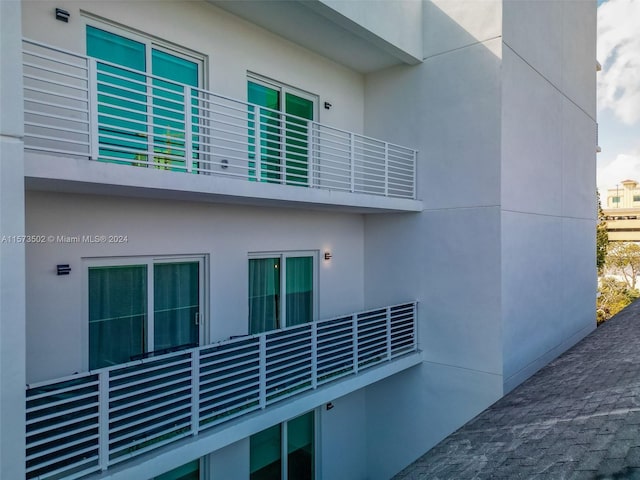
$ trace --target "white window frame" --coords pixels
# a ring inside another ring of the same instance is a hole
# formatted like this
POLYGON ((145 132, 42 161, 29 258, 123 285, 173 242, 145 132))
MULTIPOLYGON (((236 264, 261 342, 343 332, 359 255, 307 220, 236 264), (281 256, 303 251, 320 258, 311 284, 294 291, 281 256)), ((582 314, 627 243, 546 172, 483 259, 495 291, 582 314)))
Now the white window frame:
POLYGON ((82 303, 83 312, 82 331, 83 344, 82 355, 82 365, 83 371, 89 371, 89 268, 143 265, 147 266, 147 317, 145 347, 145 353, 154 351, 154 324, 153 320, 154 302, 154 272, 153 265, 158 264, 196 262, 200 265, 198 274, 199 280, 198 291, 200 306, 200 312, 198 316, 198 325, 199 345, 204 345, 209 331, 208 311, 207 307, 208 303, 206 296, 208 289, 208 259, 206 255, 168 255, 164 256, 107 257, 99 258, 83 258, 82 263, 83 298, 82 303))
MULTIPOLYGON (((280 301, 280 314, 283 325, 279 328, 287 328, 286 322, 286 258, 297 257, 313 257, 313 275, 312 279, 313 285, 312 308, 313 322, 318 321, 319 303, 319 296, 318 292, 319 278, 319 250, 296 250, 294 251, 256 252, 249 253, 248 260, 254 259, 275 258, 280 258, 280 284, 281 288, 280 301)), ((247 287, 250 279, 247 277, 247 287)), ((247 262, 247 276, 249 270, 247 262)), ((249 329, 249 325, 247 321, 247 329, 249 329)))
POLYGON ((280 91, 280 103, 278 110, 282 112, 285 112, 284 104, 287 93, 303 98, 312 102, 313 106, 313 118, 310 122, 319 122, 319 107, 319 95, 314 94, 298 88, 289 85, 252 72, 247 72, 247 82, 252 82, 280 91))
POLYGON ((145 45, 145 61, 146 73, 150 75, 152 72, 152 48, 184 59, 198 64, 198 84, 197 88, 206 89, 208 82, 208 57, 204 54, 170 42, 166 40, 138 31, 134 29, 110 20, 97 16, 85 11, 81 11, 81 17, 84 39, 83 45, 86 53, 86 27, 89 26, 100 29, 119 36, 141 43, 145 45))

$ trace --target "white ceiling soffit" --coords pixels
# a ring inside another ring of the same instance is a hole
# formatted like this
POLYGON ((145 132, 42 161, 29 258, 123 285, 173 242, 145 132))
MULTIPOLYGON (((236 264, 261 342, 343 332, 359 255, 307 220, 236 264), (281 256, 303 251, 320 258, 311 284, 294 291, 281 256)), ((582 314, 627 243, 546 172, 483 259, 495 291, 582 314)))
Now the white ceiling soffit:
POLYGON ((321 2, 315 1, 269 0, 208 0, 213 4, 223 9, 289 40, 359 72, 366 73, 401 64, 418 64, 421 60, 381 38, 355 22, 337 12, 321 2))

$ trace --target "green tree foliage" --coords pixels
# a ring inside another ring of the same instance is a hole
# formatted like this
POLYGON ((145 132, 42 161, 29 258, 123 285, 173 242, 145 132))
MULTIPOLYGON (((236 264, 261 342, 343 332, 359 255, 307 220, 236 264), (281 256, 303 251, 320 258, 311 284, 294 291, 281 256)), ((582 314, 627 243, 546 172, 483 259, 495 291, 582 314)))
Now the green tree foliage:
POLYGON ((601 205, 599 193, 597 191, 598 218, 598 222, 596 230, 596 259, 598 275, 601 275, 606 262, 607 252, 609 241, 607 229, 607 225, 601 205))
POLYGON ((640 292, 629 288, 626 282, 617 280, 611 277, 604 277, 600 280, 598 289, 599 293, 597 300, 597 323, 600 324, 610 318, 636 299, 640 297, 640 292))
POLYGON ((621 276, 629 289, 636 289, 637 275, 640 275, 640 245, 632 242, 616 242, 609 246, 606 258, 606 264, 608 271, 621 276))

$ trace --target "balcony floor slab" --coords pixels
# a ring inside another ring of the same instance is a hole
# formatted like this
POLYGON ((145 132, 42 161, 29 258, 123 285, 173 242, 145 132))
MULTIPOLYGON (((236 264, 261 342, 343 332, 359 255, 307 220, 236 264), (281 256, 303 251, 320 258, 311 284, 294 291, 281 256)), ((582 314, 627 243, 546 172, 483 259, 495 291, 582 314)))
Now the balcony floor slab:
POLYGON ((250 182, 244 179, 225 178, 221 175, 198 175, 122 165, 117 165, 80 158, 64 157, 25 151, 25 180, 27 189, 74 193, 108 195, 190 201, 327 210, 335 210, 354 213, 364 213, 419 212, 423 210, 422 200, 395 198, 366 194, 255 182, 250 182))

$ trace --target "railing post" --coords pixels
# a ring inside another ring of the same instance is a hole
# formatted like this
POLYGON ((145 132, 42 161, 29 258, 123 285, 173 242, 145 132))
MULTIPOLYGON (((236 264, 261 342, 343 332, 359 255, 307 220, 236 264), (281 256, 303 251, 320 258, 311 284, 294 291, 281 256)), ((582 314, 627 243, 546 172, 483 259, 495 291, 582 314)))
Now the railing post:
POLYGON ((389 183, 389 146, 388 142, 384 142, 384 195, 388 197, 389 183))
POLYGON ((311 376, 312 390, 317 388, 317 332, 317 322, 312 320, 311 325, 311 376))
POLYGON ((354 133, 349 133, 350 137, 350 191, 353 192, 355 191, 355 144, 354 133))
POLYGON ((414 150, 413 153, 413 186, 412 184, 413 190, 413 199, 417 199, 417 151, 414 150))
POLYGON ((191 87, 187 85, 184 85, 184 113, 185 119, 184 150, 186 171, 192 174, 193 166, 193 155, 192 132, 192 116, 191 112, 192 104, 191 87))
POLYGON ((414 301, 413 306, 413 327, 414 351, 418 351, 418 313, 417 309, 418 307, 418 303, 414 301))
POLYGON ((199 369, 200 361, 199 349, 194 349, 191 353, 191 363, 192 367, 191 376, 191 388, 192 392, 191 405, 191 429, 193 435, 197 435, 199 428, 199 369))
POLYGON ((313 156, 312 154, 314 142, 314 129, 311 127, 313 126, 311 121, 307 121, 307 182, 307 186, 312 188, 313 184, 312 178, 313 166, 313 156))
POLYGON ((262 410, 266 407, 266 335, 264 334, 259 337, 259 405, 262 410))
POLYGON ((88 103, 89 125, 89 156, 91 160, 98 160, 99 154, 99 129, 98 106, 97 81, 97 63, 95 58, 89 57, 87 65, 88 84, 88 103))
POLYGON ((154 128, 153 105, 153 81, 151 77, 147 75, 146 78, 146 108, 147 130, 147 167, 153 167, 155 162, 154 153, 154 128))
POLYGON ((108 470, 109 462, 109 392, 109 371, 102 371, 98 374, 99 382, 99 464, 102 471, 108 470))
POLYGON ((387 356, 387 360, 391 360, 392 354, 391 321, 391 307, 386 307, 386 344, 387 356))
POLYGON ((353 342, 352 347, 353 365, 354 373, 358 374, 358 329, 357 314, 352 314, 352 322, 353 342))
POLYGON ((261 182, 261 117, 260 108, 254 105, 254 132, 255 152, 254 156, 255 160, 255 169, 256 181, 261 182))

